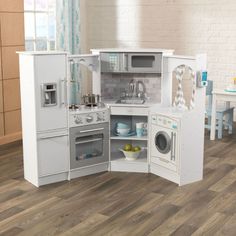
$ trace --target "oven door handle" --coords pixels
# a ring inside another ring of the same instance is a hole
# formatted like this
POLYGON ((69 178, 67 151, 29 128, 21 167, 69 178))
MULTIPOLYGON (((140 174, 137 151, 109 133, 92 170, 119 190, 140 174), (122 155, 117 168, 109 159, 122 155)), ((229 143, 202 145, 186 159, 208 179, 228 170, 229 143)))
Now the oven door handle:
POLYGON ((98 128, 97 129, 83 130, 79 132, 81 133, 92 132, 104 130, 104 128, 98 128))
POLYGON ((102 140, 102 138, 95 138, 97 139, 92 139, 81 141, 75 142, 76 146, 78 144, 82 144, 87 143, 94 142, 102 140))

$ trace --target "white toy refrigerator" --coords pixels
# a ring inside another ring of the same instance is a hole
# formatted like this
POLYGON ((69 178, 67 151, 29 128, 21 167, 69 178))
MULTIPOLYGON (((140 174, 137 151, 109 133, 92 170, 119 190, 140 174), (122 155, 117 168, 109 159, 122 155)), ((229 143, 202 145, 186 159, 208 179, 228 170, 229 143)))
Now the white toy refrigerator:
POLYGON ((20 70, 20 81, 21 97, 22 119, 23 150, 24 162, 24 178, 38 187, 38 186, 68 179, 69 163, 69 153, 67 103, 67 54, 63 52, 47 53, 39 52, 19 52, 20 70))

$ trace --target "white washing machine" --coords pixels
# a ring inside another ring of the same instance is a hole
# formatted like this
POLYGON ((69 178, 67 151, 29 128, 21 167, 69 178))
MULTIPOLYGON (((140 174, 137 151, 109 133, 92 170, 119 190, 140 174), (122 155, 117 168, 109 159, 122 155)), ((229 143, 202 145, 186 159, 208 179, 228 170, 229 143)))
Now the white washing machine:
POLYGON ((179 156, 179 139, 180 121, 179 119, 163 115, 157 114, 152 114, 151 117, 151 162, 166 168, 175 172, 179 171, 178 170, 179 156))

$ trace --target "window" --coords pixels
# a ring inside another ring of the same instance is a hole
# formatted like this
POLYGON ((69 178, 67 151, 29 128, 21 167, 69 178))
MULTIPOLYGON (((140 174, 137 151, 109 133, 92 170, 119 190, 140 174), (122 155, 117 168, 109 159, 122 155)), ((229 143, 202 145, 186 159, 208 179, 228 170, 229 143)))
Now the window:
POLYGON ((25 28, 25 46, 26 50, 30 51, 41 50, 55 50, 56 46, 56 0, 24 0, 24 6, 25 28))

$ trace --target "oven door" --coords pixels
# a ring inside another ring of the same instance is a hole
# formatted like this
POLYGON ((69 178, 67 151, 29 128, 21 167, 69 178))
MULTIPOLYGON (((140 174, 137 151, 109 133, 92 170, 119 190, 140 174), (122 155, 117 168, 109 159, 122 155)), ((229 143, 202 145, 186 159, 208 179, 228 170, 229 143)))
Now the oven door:
POLYGON ((128 70, 129 72, 138 73, 161 73, 161 69, 162 63, 161 64, 162 58, 162 54, 160 53, 129 53, 128 56, 128 70))
POLYGON ((109 161, 109 136, 108 138, 109 132, 108 127, 109 127, 108 123, 103 123, 101 124, 89 125, 81 127, 76 127, 70 128, 70 169, 74 169, 86 166, 88 166, 109 161))

